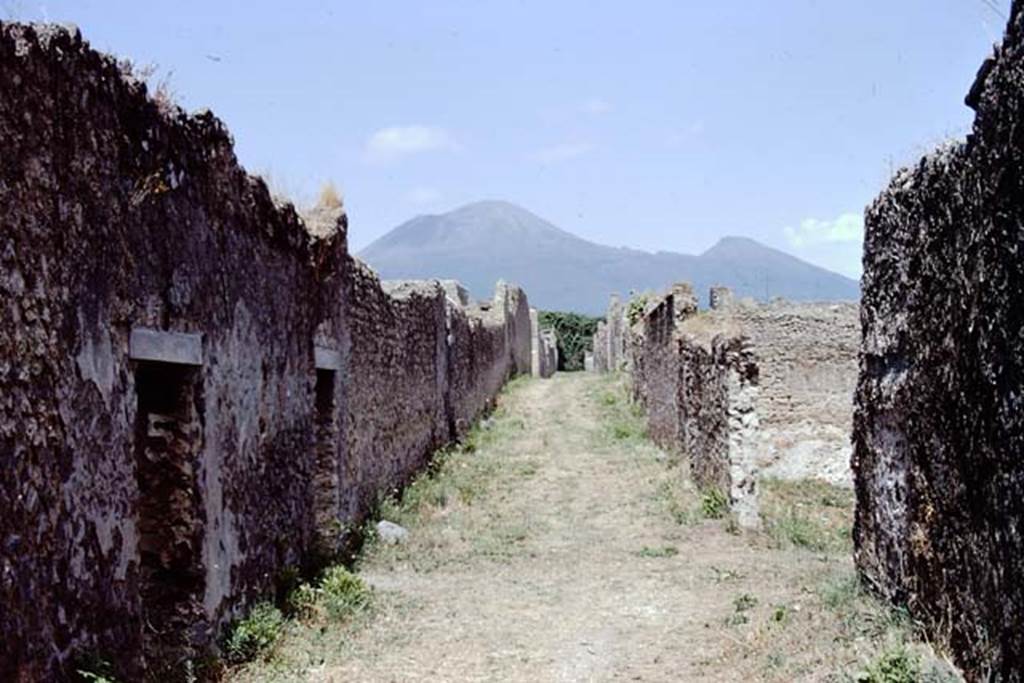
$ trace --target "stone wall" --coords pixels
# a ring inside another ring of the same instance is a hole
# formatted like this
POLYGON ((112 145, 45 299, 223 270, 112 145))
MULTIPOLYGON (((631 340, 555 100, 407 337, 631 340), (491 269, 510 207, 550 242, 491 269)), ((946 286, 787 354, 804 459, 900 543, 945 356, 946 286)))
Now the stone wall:
POLYGON ((0 680, 67 680, 78 657, 97 655, 116 662, 123 680, 174 678, 159 667, 198 654, 213 643, 225 624, 258 600, 273 597, 276 579, 289 567, 309 569, 342 544, 345 529, 360 522, 377 499, 402 485, 425 463, 433 449, 456 437, 491 401, 504 379, 525 368, 530 354, 528 307, 523 292, 503 285, 495 301, 476 308, 449 301, 439 282, 387 284, 347 253, 345 216, 322 209, 303 221, 290 206, 276 206, 262 181, 246 175, 235 160, 231 137, 209 112, 192 116, 155 101, 111 59, 91 50, 75 30, 0 24, 0 221, 0 605, 0 680))
POLYGON ((796 303, 776 301, 757 305, 735 303, 712 314, 711 319, 720 318, 723 325, 733 326, 748 339, 756 355, 761 377, 757 407, 763 439, 759 462, 765 476, 787 479, 818 478, 843 487, 852 486, 850 437, 859 345, 859 307, 853 303, 796 303))
POLYGON ((532 376, 542 378, 550 378, 558 369, 559 359, 558 340, 554 330, 540 328, 538 310, 530 309, 530 316, 532 347, 532 376))
POLYGON ((630 336, 633 355, 631 378, 634 398, 645 410, 649 437, 667 450, 683 457, 697 486, 704 490, 717 490, 726 496, 740 524, 750 527, 758 525, 756 496, 755 463, 759 440, 756 406, 758 391, 758 364, 745 339, 722 329, 709 336, 706 329, 696 330, 692 323, 697 312, 696 300, 688 286, 676 285, 671 293, 652 303, 630 336))
MULTIPOLYGON (((608 318, 623 321, 614 347, 625 347, 631 360, 618 365, 631 371, 634 398, 645 407, 650 437, 669 451, 684 454, 699 485, 729 492, 735 510, 750 522, 756 511, 755 476, 791 479, 818 478, 839 485, 851 485, 849 440, 853 388, 857 372, 857 306, 850 304, 812 304, 736 302, 727 288, 716 287, 711 298, 718 308, 700 312, 691 286, 679 282, 665 296, 648 300, 641 321, 629 328, 617 299, 611 305, 608 318)), ((612 325, 606 323, 594 343, 595 370, 607 371, 612 325)))
POLYGON ((897 174, 889 188, 867 209, 862 304, 863 339, 854 428, 854 466, 858 502, 855 528, 856 562, 866 581, 925 625, 931 637, 947 643, 969 680, 1021 681, 1024 651, 1024 325, 1020 304, 1024 299, 1024 178, 1019 171, 1024 164, 1024 3, 1014 1, 1005 42, 983 66, 966 102, 977 112, 973 130, 964 143, 951 144, 897 174))
POLYGON ((598 324, 593 343, 594 368, 595 372, 610 372, 624 370, 631 357, 628 351, 628 324, 626 318, 626 307, 621 304, 618 297, 613 295, 604 320, 598 324))

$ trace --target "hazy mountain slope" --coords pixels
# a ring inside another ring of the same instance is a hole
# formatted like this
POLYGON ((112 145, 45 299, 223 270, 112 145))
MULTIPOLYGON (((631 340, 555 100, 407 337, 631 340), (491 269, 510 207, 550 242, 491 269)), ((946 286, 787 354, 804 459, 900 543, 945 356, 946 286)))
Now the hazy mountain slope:
POLYGON ((690 281, 703 298, 712 284, 731 285, 739 296, 751 296, 761 299, 779 296, 795 300, 855 299, 860 295, 856 282, 749 239, 728 237, 700 256, 664 252, 654 253, 598 245, 566 232, 526 210, 506 202, 489 201, 470 204, 446 214, 416 217, 396 228, 364 249, 359 256, 386 278, 453 278, 462 281, 476 297, 489 297, 498 277, 524 286, 532 304, 542 309, 602 313, 612 292, 627 295, 631 290, 661 290, 676 281, 690 281))

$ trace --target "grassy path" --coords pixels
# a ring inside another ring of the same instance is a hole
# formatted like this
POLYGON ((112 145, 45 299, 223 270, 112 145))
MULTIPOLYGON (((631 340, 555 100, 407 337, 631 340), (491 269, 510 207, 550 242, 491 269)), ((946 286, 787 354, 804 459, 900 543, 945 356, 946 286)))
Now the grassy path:
POLYGON ((725 519, 709 519, 680 469, 645 439, 616 379, 575 373, 545 381, 517 380, 502 396, 499 410, 477 431, 469 447, 450 454, 436 475, 422 479, 407 491, 401 504, 386 506, 382 516, 409 528, 409 540, 399 545, 371 544, 357 571, 373 589, 373 608, 342 624, 293 624, 269 656, 234 674, 235 680, 370 681, 625 681, 850 680, 885 651, 909 665, 916 655, 902 653, 903 626, 857 591, 844 542, 835 531, 849 518, 848 496, 814 486, 780 486, 764 503, 776 515, 771 534, 739 535, 725 519))

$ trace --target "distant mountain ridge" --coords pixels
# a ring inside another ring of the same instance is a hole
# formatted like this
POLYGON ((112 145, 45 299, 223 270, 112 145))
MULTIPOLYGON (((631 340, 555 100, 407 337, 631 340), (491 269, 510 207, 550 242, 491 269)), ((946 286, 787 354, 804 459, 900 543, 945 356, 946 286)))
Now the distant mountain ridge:
POLYGON ((476 298, 489 298, 496 280, 500 278, 523 286, 533 306, 543 309, 602 314, 612 293, 627 295, 632 291, 661 290, 678 281, 690 281, 703 299, 712 285, 729 285, 738 296, 764 300, 777 297, 793 300, 853 300, 859 298, 858 282, 744 237, 726 237, 700 255, 643 251, 595 244, 561 229, 519 206, 504 201, 481 201, 438 215, 422 215, 407 221, 366 247, 358 255, 386 279, 421 278, 450 278, 460 280, 476 298))

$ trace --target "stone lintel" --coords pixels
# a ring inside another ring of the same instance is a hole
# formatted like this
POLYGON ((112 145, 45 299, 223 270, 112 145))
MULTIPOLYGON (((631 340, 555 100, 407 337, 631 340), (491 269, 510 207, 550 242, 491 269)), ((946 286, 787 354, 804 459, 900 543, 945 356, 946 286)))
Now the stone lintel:
POLYGON ((202 335, 198 333, 186 333, 162 331, 144 328, 133 328, 130 335, 129 356, 132 360, 160 362, 194 366, 203 366, 202 335))
POLYGON ((338 372, 342 369, 341 353, 336 350, 320 346, 314 346, 314 353, 315 367, 319 370, 328 370, 338 372))

